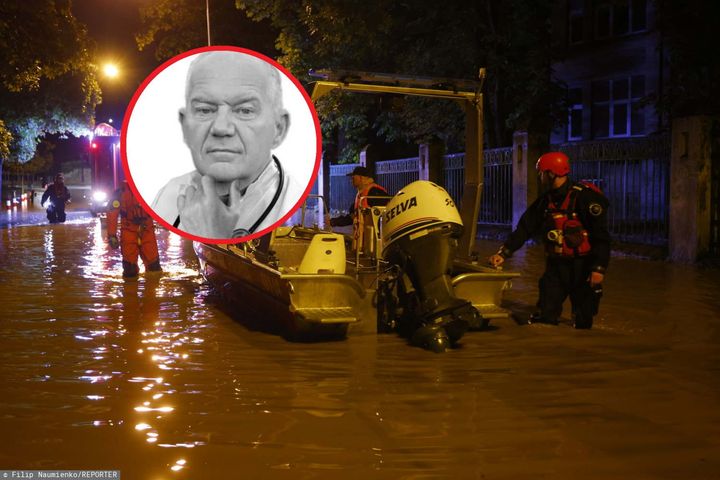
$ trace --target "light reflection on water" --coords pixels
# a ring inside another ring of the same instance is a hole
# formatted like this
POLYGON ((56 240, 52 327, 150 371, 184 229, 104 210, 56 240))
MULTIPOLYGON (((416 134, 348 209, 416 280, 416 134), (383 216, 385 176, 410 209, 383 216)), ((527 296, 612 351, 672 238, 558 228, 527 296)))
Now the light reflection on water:
MULTIPOLYGON (((581 333, 565 327, 522 327, 509 320, 493 322, 497 329, 467 335, 461 349, 441 356, 408 347, 394 335, 362 335, 339 342, 311 344, 289 343, 279 337, 249 330, 215 306, 216 299, 199 275, 189 242, 159 230, 163 275, 143 274, 137 281, 122 280, 119 251, 108 249, 100 223, 95 219, 72 224, 0 230, 0 372, 4 387, 0 402, 0 467, 5 468, 120 468, 125 478, 218 478, 243 474, 248 478, 431 478, 579 478, 663 477, 663 472, 717 472, 718 424, 718 326, 708 318, 718 318, 718 272, 629 259, 617 260, 609 272, 604 305, 595 331, 581 333)), ((543 257, 534 249, 520 251, 512 261, 529 273, 516 281, 507 303, 520 315, 531 309, 543 257)), ((497 245, 482 244, 489 255, 497 245)))

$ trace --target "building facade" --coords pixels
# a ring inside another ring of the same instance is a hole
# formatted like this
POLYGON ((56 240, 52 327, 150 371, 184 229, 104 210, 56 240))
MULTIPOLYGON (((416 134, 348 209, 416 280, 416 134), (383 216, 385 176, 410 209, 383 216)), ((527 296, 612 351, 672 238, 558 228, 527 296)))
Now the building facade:
POLYGON ((654 2, 646 0, 564 0, 559 2, 553 17, 553 38, 561 61, 553 65, 555 78, 567 86, 568 116, 566 124, 553 132, 550 143, 557 144, 576 141, 640 137, 666 131, 667 123, 656 107, 656 101, 669 74, 662 43, 662 37, 658 29, 654 2))

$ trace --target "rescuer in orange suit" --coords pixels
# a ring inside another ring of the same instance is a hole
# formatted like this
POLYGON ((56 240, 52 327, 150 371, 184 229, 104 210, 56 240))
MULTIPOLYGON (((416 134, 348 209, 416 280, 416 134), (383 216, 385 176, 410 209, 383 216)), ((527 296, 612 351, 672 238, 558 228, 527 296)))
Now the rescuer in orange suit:
POLYGON ((123 181, 121 187, 115 191, 111 199, 107 216, 108 241, 112 249, 121 246, 123 270, 123 277, 129 278, 136 277, 139 271, 138 266, 138 254, 142 259, 147 271, 161 271, 157 245, 152 218, 146 213, 133 194, 126 181, 123 181), (121 235, 118 241, 117 233, 118 214, 121 218, 121 235))

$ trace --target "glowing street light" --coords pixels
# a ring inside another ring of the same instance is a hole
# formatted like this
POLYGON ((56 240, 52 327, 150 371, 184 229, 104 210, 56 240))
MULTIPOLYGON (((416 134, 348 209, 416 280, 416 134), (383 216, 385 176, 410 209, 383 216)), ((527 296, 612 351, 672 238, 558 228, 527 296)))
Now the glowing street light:
POLYGON ((116 65, 115 65, 111 63, 108 63, 103 66, 103 74, 110 78, 114 78, 118 76, 119 75, 119 71, 116 65))

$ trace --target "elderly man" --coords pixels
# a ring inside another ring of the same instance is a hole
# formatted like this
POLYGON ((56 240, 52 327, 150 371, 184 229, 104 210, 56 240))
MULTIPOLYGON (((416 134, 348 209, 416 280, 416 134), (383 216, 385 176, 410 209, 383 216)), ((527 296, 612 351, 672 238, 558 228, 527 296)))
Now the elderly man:
POLYGON ((331 226, 347 226, 357 222, 357 213, 359 209, 373 206, 384 205, 388 203, 389 198, 366 198, 369 197, 387 197, 388 194, 385 188, 376 183, 370 170, 366 167, 362 166, 357 166, 352 172, 347 174, 351 179, 353 187, 357 190, 356 197, 353 204, 350 209, 348 214, 337 217, 331 219, 331 226))
POLYGON ((365 243, 368 238, 372 238, 372 235, 369 236, 364 225, 371 225, 366 209, 370 207, 386 205, 390 198, 385 188, 376 183, 370 170, 366 167, 362 166, 358 166, 350 173, 352 184, 357 191, 355 199, 350 211, 347 215, 332 218, 330 222, 332 226, 342 226, 353 225, 353 239, 352 246, 353 250, 358 249, 370 254, 375 254, 375 246, 369 246, 365 243), (385 197, 383 198, 372 198, 374 197, 385 197))
POLYGON ((220 239, 243 237, 271 226, 288 213, 301 197, 304 189, 285 172, 279 160, 270 152, 283 142, 290 124, 289 114, 283 107, 279 72, 273 65, 251 55, 232 51, 214 51, 201 54, 191 63, 187 77, 185 107, 180 109, 179 116, 185 142, 190 150, 196 170, 172 180, 160 190, 152 204, 153 210, 168 223, 190 234, 203 238, 220 239))

